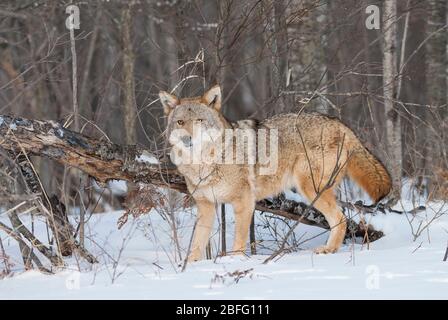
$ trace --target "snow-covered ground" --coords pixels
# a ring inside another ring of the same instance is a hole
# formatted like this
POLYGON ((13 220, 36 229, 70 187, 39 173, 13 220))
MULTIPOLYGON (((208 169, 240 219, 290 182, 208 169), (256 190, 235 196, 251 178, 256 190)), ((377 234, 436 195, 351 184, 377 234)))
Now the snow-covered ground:
MULTIPOLYGON (((279 243, 273 241, 273 228, 266 228, 267 221, 276 226, 280 234, 288 232, 283 222, 256 213, 257 240, 262 240, 258 247, 258 255, 245 257, 235 256, 203 261, 188 265, 185 271, 181 271, 178 251, 183 257, 189 244, 194 218, 194 208, 176 214, 178 248, 173 238, 171 222, 155 211, 136 219, 131 218, 121 230, 117 230, 116 222, 122 212, 113 212, 92 215, 88 221, 87 246, 101 262, 92 266, 75 257, 69 258, 66 269, 57 271, 55 275, 45 275, 35 271, 24 272, 16 242, 1 234, 5 249, 13 265, 13 275, 0 280, 0 299, 346 299, 400 299, 405 298, 448 299, 448 262, 443 262, 448 240, 448 213, 448 204, 430 203, 427 210, 410 222, 413 216, 393 214, 366 217, 376 228, 385 232, 386 236, 367 247, 359 244, 346 243, 338 253, 330 255, 314 255, 310 249, 325 242, 328 233, 321 234, 323 229, 301 225, 295 230, 295 240, 300 243, 300 249, 266 264, 262 263, 279 243), (435 215, 439 215, 416 239, 412 234, 422 229, 435 215)), ((34 227, 40 238, 46 239, 46 230, 39 217, 34 217, 34 227)), ((227 215, 228 224, 227 247, 231 246, 233 218, 230 207, 227 215)), ((212 238, 212 250, 215 255, 220 239, 218 230, 212 238)), ((413 207, 412 203, 406 202, 398 205, 397 209, 409 209, 413 207)), ((20 216, 28 226, 31 222, 31 216, 20 216)), ((4 215, 0 215, 0 221, 8 222, 4 215)))

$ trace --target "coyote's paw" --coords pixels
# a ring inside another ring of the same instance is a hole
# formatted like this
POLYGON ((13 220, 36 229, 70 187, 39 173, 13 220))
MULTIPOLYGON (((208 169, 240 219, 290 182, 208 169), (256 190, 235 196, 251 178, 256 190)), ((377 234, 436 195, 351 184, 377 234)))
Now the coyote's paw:
POLYGON ((196 262, 202 259, 201 254, 193 252, 188 256, 187 261, 189 263, 196 262))
POLYGON ((232 251, 230 251, 226 253, 226 255, 231 256, 246 256, 245 251, 244 249, 235 250, 235 249, 232 251))
POLYGON ((325 245, 318 247, 314 249, 314 253, 319 254, 324 254, 333 253, 337 252, 338 248, 332 247, 325 245))

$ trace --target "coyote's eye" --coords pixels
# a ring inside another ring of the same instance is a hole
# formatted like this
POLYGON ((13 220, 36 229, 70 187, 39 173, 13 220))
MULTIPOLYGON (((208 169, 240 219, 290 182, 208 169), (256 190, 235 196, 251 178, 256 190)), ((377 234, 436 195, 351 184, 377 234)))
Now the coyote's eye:
POLYGON ((203 119, 197 119, 196 121, 200 123, 203 122, 203 119))
POLYGON ((179 120, 178 119, 177 124, 181 126, 184 125, 184 121, 183 120, 179 120))

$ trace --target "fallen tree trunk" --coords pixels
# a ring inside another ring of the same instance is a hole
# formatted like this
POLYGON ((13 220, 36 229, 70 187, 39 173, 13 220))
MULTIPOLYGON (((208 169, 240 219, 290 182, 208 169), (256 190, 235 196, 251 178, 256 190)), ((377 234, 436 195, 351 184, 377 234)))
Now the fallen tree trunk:
MULTIPOLYGON (((144 155, 151 152, 137 146, 122 146, 108 141, 91 138, 64 128, 59 122, 50 121, 33 120, 10 116, 0 116, 0 147, 13 152, 25 152, 31 155, 44 156, 63 164, 75 167, 95 178, 98 182, 103 184, 110 180, 115 179, 147 184, 173 189, 184 193, 188 193, 184 178, 179 174, 174 166, 168 163, 152 164, 138 160, 144 155)), ((314 208, 306 211, 307 205, 280 196, 271 200, 261 200, 256 205, 256 209, 263 212, 267 212, 306 224, 328 229, 328 224, 322 214, 314 208)), ((348 229, 347 236, 359 236, 372 241, 379 239, 384 235, 381 231, 374 230, 371 226, 348 219, 348 229)), ((346 203, 346 206, 362 211, 362 205, 354 206, 346 203)))
POLYGON ((136 146, 122 146, 106 141, 91 138, 64 128, 61 124, 51 121, 30 120, 22 118, 7 116, 0 116, 0 146, 7 150, 18 152, 24 151, 31 155, 44 156, 60 163, 75 167, 95 178, 101 184, 113 179, 137 182, 172 188, 182 192, 188 192, 183 178, 174 167, 165 164, 153 165, 135 160, 144 154, 145 150, 136 146))

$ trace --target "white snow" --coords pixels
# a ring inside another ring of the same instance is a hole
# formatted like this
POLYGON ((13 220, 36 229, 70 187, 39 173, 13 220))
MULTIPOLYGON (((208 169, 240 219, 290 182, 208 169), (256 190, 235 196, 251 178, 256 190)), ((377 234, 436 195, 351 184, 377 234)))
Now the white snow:
POLYGON ((58 128, 57 131, 57 132, 60 138, 61 136, 61 139, 64 135, 64 131, 62 129, 58 128))
POLYGON ((154 164, 158 164, 159 162, 157 159, 157 158, 145 151, 143 151, 143 153, 139 156, 135 158, 136 161, 145 163, 154 164))
POLYGON ((110 189, 113 194, 119 195, 123 195, 127 193, 127 182, 123 180, 110 180, 112 181, 108 181, 107 184, 108 189, 110 189))
MULTIPOLYGON (((310 249, 325 242, 328 234, 322 234, 322 229, 301 225, 295 230, 295 238, 301 241, 317 237, 302 244, 299 251, 293 252, 267 264, 262 263, 277 245, 265 223, 276 224, 281 235, 288 231, 282 221, 256 213, 257 239, 263 241, 258 246, 258 255, 245 257, 231 256, 189 264, 185 272, 181 272, 169 221, 153 210, 150 214, 129 221, 121 230, 117 230, 116 221, 123 212, 113 212, 92 215, 88 220, 86 244, 101 262, 92 266, 73 257, 67 260, 68 264, 65 270, 57 271, 55 275, 44 275, 37 271, 24 271, 15 241, 0 233, 6 252, 14 264, 12 276, 0 280, 0 299, 231 299, 415 299, 448 299, 448 262, 442 262, 447 247, 448 233, 448 215, 444 214, 435 220, 415 239, 412 233, 411 224, 414 231, 428 223, 435 214, 448 211, 444 203, 427 203, 428 209, 412 221, 410 216, 394 214, 366 217, 376 228, 384 231, 386 236, 367 247, 359 244, 346 243, 338 253, 331 255, 314 255, 310 249), (231 273, 238 271, 251 270, 237 282, 231 273)), ((175 215, 182 259, 188 246, 194 221, 195 209, 188 209, 175 215)), ((41 218, 34 216, 34 227, 40 238, 46 239, 46 230, 41 218)), ((229 206, 227 212, 228 231, 227 246, 231 247, 233 215, 229 206)), ((214 254, 220 242, 217 221, 215 231, 211 241, 214 254)), ((30 227, 31 217, 26 214, 20 218, 30 227)), ((411 208, 413 203, 406 202, 396 208, 411 208)), ((0 214, 0 221, 9 224, 6 216, 0 214)), ((0 271, 4 263, 0 256, 0 271)))
MULTIPOLYGON (((127 182, 124 180, 111 180, 106 183, 107 190, 109 190, 112 194, 117 195, 125 195, 127 192, 127 182)), ((94 188, 98 191, 101 192, 103 189, 94 179, 93 184, 94 188)))

